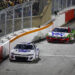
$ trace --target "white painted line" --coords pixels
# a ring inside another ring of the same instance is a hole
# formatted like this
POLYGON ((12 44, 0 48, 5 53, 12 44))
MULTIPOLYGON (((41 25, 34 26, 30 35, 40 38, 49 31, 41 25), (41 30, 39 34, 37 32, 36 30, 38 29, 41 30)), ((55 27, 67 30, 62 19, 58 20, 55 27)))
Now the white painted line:
POLYGON ((39 55, 41 56, 45 56, 56 57, 75 57, 75 55, 49 55, 45 54, 47 55, 39 55))

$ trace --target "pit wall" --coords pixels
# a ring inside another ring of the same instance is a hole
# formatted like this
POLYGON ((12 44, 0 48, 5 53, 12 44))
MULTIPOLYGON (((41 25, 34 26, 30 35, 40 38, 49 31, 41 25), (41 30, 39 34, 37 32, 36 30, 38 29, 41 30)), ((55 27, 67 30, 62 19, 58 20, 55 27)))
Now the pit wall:
POLYGON ((11 39, 8 41, 4 43, 0 44, 0 60, 1 60, 7 56, 9 54, 10 50, 12 50, 16 44, 20 43, 21 42, 30 42, 45 38, 47 33, 52 30, 52 29, 56 27, 61 26, 67 23, 74 18, 74 10, 72 9, 73 10, 69 10, 65 12, 59 14, 54 17, 52 21, 51 21, 47 24, 46 24, 43 26, 39 27, 41 28, 37 28, 28 30, 26 28, 25 32, 21 33, 19 33, 19 34, 15 36, 11 39), (69 16, 66 15, 71 15, 72 14, 72 16, 70 16, 70 18, 68 18, 69 16))

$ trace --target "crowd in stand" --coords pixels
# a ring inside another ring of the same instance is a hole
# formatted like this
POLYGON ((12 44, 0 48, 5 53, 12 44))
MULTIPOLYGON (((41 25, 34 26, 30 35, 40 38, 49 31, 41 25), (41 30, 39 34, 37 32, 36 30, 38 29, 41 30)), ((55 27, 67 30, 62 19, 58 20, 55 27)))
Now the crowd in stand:
POLYGON ((0 10, 11 6, 15 6, 14 5, 23 3, 23 0, 7 0, 3 1, 4 0, 0 1, 0 10))
MULTIPOLYGON (((2 1, 0 1, 0 10, 4 9, 4 8, 7 8, 11 6, 14 6, 18 4, 24 3, 22 2, 33 1, 33 0, 2 0, 2 1)), ((44 0, 41 0, 39 1, 39 0, 35 0, 34 4, 33 4, 33 11, 32 10, 33 14, 35 16, 35 15, 38 15, 40 11, 39 11, 39 8, 41 10, 41 7, 44 7, 42 6, 44 2, 45 2, 46 0, 44 1, 44 0), (41 6, 40 5, 41 5, 41 6), (40 8, 39 7, 40 7, 40 8)))

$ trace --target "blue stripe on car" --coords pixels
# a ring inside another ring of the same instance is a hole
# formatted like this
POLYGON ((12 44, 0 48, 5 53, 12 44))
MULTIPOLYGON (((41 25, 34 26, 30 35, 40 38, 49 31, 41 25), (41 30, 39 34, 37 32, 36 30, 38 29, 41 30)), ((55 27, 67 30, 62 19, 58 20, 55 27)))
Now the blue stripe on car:
POLYGON ((55 32, 57 33, 53 32, 52 31, 52 36, 56 35, 60 35, 61 37, 65 34, 57 32, 55 32))
POLYGON ((23 49, 19 49, 19 52, 30 52, 30 50, 23 49))

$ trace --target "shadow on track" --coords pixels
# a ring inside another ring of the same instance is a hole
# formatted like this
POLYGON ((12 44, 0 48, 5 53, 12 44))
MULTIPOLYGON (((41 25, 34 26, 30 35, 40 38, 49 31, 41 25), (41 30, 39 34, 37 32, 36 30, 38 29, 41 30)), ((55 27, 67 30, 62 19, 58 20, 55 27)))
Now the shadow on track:
POLYGON ((23 64, 21 63, 26 64, 34 64, 38 63, 41 59, 39 57, 39 59, 32 61, 28 61, 21 59, 23 60, 19 59, 21 60, 9 61, 15 63, 19 63, 23 64))
POLYGON ((56 41, 52 42, 48 42, 48 43, 57 44, 74 44, 75 42, 75 40, 67 42, 63 42, 56 41))

